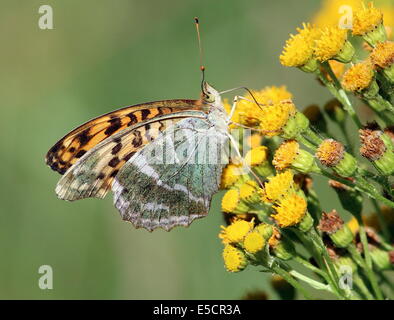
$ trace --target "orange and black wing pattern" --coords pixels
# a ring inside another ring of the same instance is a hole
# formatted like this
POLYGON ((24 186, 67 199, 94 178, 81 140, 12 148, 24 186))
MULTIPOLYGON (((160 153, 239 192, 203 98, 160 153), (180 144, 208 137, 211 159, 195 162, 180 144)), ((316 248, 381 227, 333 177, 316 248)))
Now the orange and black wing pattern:
POLYGON ((48 166, 62 175, 87 152, 101 142, 120 131, 125 129, 138 123, 164 115, 185 111, 194 110, 202 110, 201 102, 198 100, 178 99, 176 100, 166 100, 140 104, 123 108, 106 114, 93 119, 76 128, 61 139, 48 151, 45 159, 48 166))

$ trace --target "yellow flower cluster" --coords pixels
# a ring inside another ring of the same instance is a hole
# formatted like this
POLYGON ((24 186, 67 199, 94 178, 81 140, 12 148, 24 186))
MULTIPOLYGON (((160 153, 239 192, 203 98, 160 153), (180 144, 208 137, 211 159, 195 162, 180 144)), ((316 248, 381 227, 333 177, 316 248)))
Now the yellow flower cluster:
POLYGON ((284 142, 283 142, 276 151, 275 154, 273 161, 273 164, 277 170, 283 170, 289 168, 294 161, 296 157, 299 153, 300 148, 298 142, 295 140, 289 140, 284 142))
POLYGON ((330 26, 320 30, 320 36, 317 41, 316 39, 314 53, 315 53, 316 59, 322 62, 332 59, 340 53, 344 46, 347 39, 347 29, 341 29, 336 26, 330 26))
POLYGON ((288 100, 289 101, 283 101, 270 105, 264 107, 261 112, 260 125, 260 129, 268 136, 275 136, 280 134, 283 128, 291 117, 295 115, 296 111, 296 107, 292 102, 288 100))

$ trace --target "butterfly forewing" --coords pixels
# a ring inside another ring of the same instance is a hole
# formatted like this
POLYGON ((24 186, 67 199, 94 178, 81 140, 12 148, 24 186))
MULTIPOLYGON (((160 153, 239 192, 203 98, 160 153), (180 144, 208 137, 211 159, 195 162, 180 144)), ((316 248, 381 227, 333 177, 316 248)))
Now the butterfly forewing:
POLYGON ((125 163, 139 150, 156 139, 162 132, 182 119, 189 117, 204 117, 204 113, 200 111, 182 111, 158 116, 135 124, 119 132, 114 134, 98 144, 81 157, 81 159, 68 170, 60 180, 56 188, 56 192, 61 199, 72 201, 89 197, 94 197, 103 198, 106 194, 110 187, 114 178, 125 163))
POLYGON ((92 148, 116 133, 140 122, 155 118, 164 115, 187 110, 201 110, 201 103, 197 100, 178 99, 176 100, 169 100, 159 101, 141 104, 123 108, 98 117, 87 122, 72 131, 56 143, 48 152, 46 156, 46 163, 54 170, 63 174, 92 148))

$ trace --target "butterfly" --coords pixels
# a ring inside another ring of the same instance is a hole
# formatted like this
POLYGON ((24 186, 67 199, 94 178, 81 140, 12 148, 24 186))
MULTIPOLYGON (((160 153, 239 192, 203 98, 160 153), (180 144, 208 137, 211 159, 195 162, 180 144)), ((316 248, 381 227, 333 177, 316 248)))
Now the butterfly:
POLYGON ((62 175, 56 187, 56 193, 60 199, 71 201, 92 197, 104 198, 110 189, 114 195, 114 205, 119 211, 123 220, 131 222, 136 228, 144 228, 151 232, 158 227, 168 231, 177 226, 189 226, 193 220, 204 217, 208 214, 212 197, 218 191, 222 170, 229 158, 228 147, 230 138, 228 126, 230 117, 225 110, 219 92, 203 79, 201 98, 197 100, 178 99, 152 102, 126 107, 95 118, 78 127, 59 140, 47 153, 46 162, 48 166, 62 175))

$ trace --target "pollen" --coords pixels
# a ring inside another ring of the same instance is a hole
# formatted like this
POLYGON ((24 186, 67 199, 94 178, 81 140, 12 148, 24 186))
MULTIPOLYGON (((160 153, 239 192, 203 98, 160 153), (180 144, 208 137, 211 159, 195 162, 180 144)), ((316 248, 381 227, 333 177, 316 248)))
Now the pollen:
POLYGON ((245 161, 248 165, 253 166, 255 166, 263 163, 267 160, 268 156, 268 148, 264 146, 258 146, 248 151, 246 155, 245 156, 245 161))
POLYGON ((374 65, 383 69, 387 68, 394 64, 394 42, 392 41, 385 41, 387 42, 378 43, 372 52, 370 56, 371 61, 374 65))
POLYGON ((226 270, 230 272, 238 272, 243 270, 247 265, 247 260, 245 254, 239 249, 231 245, 227 244, 224 248, 223 253, 223 258, 226 270))
POLYGON ((345 150, 343 145, 339 142, 332 139, 325 139, 319 146, 316 153, 317 158, 319 159, 322 164, 328 167, 332 167, 335 166, 343 159, 345 150))
POLYGON ((243 243, 245 250, 252 254, 256 253, 264 248, 265 242, 265 240, 259 231, 253 231, 249 233, 245 236, 244 243, 243 243))
POLYGON ((219 236, 223 241, 223 243, 237 243, 243 241, 243 240, 248 233, 252 230, 254 226, 254 222, 252 221, 249 222, 245 220, 237 220, 230 224, 229 226, 225 227, 222 226, 222 230, 219 236))
POLYGON ((301 221, 305 214, 307 209, 307 203, 305 199, 300 196, 296 194, 292 194, 282 199, 277 205, 273 206, 277 214, 271 216, 276 220, 276 221, 279 226, 283 228, 293 226, 297 224, 301 221))
POLYGON ((363 35, 374 30, 378 26, 383 23, 383 13, 378 9, 374 7, 372 2, 370 2, 367 8, 361 8, 355 12, 353 20, 353 35, 363 35))
POLYGON ((272 162, 276 169, 279 170, 283 170, 289 168, 295 159, 299 152, 300 147, 296 140, 289 140, 284 142, 283 142, 276 151, 272 162))
POLYGON ((283 128, 288 121, 290 117, 294 116, 296 112, 296 107, 290 100, 286 100, 272 105, 264 106, 261 113, 263 115, 260 119, 260 129, 268 136, 274 136, 280 134, 283 128))
POLYGON ((265 186, 263 198, 266 202, 273 202, 288 194, 291 190, 293 186, 294 181, 293 180, 293 173, 289 170, 278 174, 274 176, 269 178, 269 182, 265 183, 265 186))
POLYGON ((314 53, 317 59, 318 60, 323 62, 329 60, 333 58, 340 53, 344 46, 347 39, 347 33, 346 29, 341 29, 335 26, 331 26, 320 30, 320 37, 315 42, 315 48, 314 53))
POLYGON ((364 61, 356 64, 349 68, 344 75, 342 80, 342 84, 346 91, 359 92, 369 87, 374 78, 374 71, 371 63, 369 59, 364 61))

